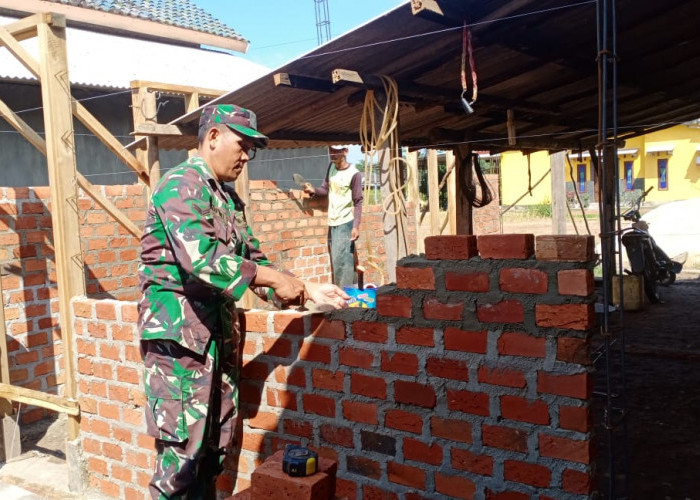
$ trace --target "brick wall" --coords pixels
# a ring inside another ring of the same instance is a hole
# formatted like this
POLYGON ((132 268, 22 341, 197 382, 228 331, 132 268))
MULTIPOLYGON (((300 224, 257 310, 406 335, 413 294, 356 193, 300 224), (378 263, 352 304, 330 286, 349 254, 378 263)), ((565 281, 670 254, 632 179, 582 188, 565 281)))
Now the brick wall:
MULTIPOLYGON (((512 235, 432 237, 426 240, 426 256, 403 258, 397 270, 397 284, 379 289, 377 310, 344 310, 325 316, 291 312, 249 311, 243 315, 247 333, 243 347, 244 366, 241 393, 240 447, 227 459, 228 470, 219 481, 221 490, 244 489, 256 465, 287 443, 302 443, 338 461, 337 494, 348 499, 379 498, 408 500, 447 498, 525 499, 590 498, 592 469, 590 417, 591 383, 588 351, 593 327, 593 237, 512 235)), ((76 327, 81 408, 83 412, 80 437, 92 489, 114 498, 141 498, 152 466, 152 440, 145 436, 141 409, 143 394, 135 336, 133 303, 76 298, 72 304, 76 327)))

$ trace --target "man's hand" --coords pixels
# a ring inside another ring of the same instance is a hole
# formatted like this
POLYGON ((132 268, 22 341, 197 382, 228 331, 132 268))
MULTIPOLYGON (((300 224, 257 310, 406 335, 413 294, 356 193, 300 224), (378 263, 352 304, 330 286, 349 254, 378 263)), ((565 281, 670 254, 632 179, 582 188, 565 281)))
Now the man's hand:
POLYGON ((280 272, 270 267, 262 266, 258 266, 256 276, 252 284, 259 286, 267 286, 274 289, 276 294, 283 303, 291 303, 303 305, 306 299, 306 294, 305 283, 288 272, 280 272))
POLYGON ((351 238, 350 236, 351 241, 355 241, 358 239, 360 235, 359 228, 353 227, 351 231, 351 238))
POLYGON ((315 189, 311 183, 308 182, 304 184, 303 189, 304 192, 311 195, 315 194, 316 190, 315 189))
POLYGON ((347 308, 347 301, 351 298, 344 291, 334 284, 326 283, 318 283, 306 282, 306 298, 318 305, 329 305, 336 309, 347 308))

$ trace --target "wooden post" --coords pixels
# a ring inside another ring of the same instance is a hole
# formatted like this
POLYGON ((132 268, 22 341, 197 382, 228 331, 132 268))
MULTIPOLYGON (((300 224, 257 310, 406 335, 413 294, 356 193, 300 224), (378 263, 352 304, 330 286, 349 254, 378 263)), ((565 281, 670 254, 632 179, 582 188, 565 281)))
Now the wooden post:
MULTIPOLYGON (((398 244, 396 236, 397 229, 396 218, 392 213, 385 211, 382 213, 385 238, 385 263, 388 282, 396 282, 396 265, 398 258, 398 244)), ((391 156, 390 147, 379 150, 380 185, 382 200, 392 199, 391 186, 389 178, 391 165, 391 156)), ((395 210, 395 206, 393 202, 384 206, 390 211, 395 210)))
MULTIPOLYGON (((185 106, 186 114, 190 113, 194 111, 199 108, 200 104, 199 99, 199 92, 194 91, 185 95, 185 106)), ((191 157, 198 153, 198 148, 196 147, 188 150, 188 155, 191 157)))
POLYGON ((454 166, 451 168, 455 161, 455 156, 453 151, 446 151, 445 157, 446 159, 446 172, 452 171, 451 172, 446 181, 448 206, 447 208, 448 212, 448 234, 453 235, 457 234, 456 199, 457 201, 456 194, 457 187, 456 178, 456 170, 454 166))
MULTIPOLYGON (((70 299, 86 293, 80 233, 72 109, 66 52, 65 27, 56 27, 43 22, 38 25, 38 32, 41 61, 40 73, 47 153, 47 161, 50 185, 54 248, 59 304, 59 317, 63 349, 65 380, 65 397, 70 400, 76 399, 75 367, 73 333, 70 310, 70 299)), ((68 416, 68 439, 73 440, 79 435, 79 416, 68 416)))
POLYGON ((424 242, 421 237, 420 224, 421 215, 420 204, 419 173, 418 175, 418 151, 408 152, 407 160, 409 175, 409 187, 408 191, 409 197, 409 201, 413 203, 414 207, 414 218, 416 241, 415 252, 419 254, 424 252, 424 242))
POLYGON ((440 218, 439 187, 439 175, 437 150, 433 149, 427 149, 428 188, 428 198, 430 221, 430 235, 440 235, 440 218))
MULTIPOLYGON (((157 105, 155 93, 147 87, 140 86, 137 88, 132 88, 132 112, 135 130, 145 123, 157 123, 157 105)), ((149 175, 149 186, 148 195, 160 179, 160 165, 158 143, 158 138, 155 136, 145 136, 145 149, 140 148, 135 151, 135 155, 138 160, 146 169, 149 175)))
POLYGON ((456 234, 465 234, 469 235, 473 234, 473 230, 472 207, 465 195, 465 190, 469 188, 473 183, 473 173, 471 167, 471 144, 464 144, 456 147, 455 151, 456 163, 454 172, 456 183, 456 234), (467 186, 463 185, 462 178, 467 184, 467 186), (463 173, 464 168, 469 170, 463 173))
POLYGON ((565 167, 565 159, 566 151, 561 151, 550 155, 551 183, 551 193, 552 199, 551 203, 552 209, 552 234, 556 234, 563 235, 567 233, 566 225, 567 215, 567 211, 565 167))

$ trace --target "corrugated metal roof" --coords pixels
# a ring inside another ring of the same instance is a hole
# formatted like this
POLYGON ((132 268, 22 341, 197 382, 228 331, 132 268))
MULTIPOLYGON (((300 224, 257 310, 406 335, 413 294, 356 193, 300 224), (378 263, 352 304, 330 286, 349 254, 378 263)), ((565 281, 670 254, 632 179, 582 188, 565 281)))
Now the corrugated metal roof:
POLYGON ((233 29, 214 17, 203 9, 195 5, 189 0, 45 0, 49 2, 102 11, 120 15, 134 17, 165 24, 242 41, 248 41, 233 29))
MULTIPOLYGON (((267 73, 267 68, 232 54, 100 33, 67 27, 66 33, 69 69, 69 76, 72 84, 123 89, 129 88, 131 80, 142 80, 191 86, 210 89, 227 90, 235 89, 267 73)), ((0 50, 0 78, 11 79, 35 79, 7 50, 0 50)), ((22 46, 38 60, 39 54, 37 38, 21 41, 22 46)), ((11 23, 16 19, 0 16, 0 25, 11 23)))

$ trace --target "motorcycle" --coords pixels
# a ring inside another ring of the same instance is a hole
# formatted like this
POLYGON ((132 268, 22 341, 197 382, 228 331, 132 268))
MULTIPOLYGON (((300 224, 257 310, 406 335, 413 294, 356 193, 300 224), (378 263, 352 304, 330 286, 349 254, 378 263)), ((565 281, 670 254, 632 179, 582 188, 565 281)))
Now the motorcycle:
POLYGON ((687 253, 672 259, 658 246, 649 232, 647 223, 642 220, 640 212, 641 203, 653 188, 652 186, 640 195, 633 203, 631 208, 620 216, 625 220, 632 222, 631 226, 622 230, 621 235, 621 240, 626 250, 631 270, 624 270, 629 274, 643 276, 644 290, 650 302, 659 303, 658 284, 669 286, 675 282, 677 274, 681 272, 687 253))

